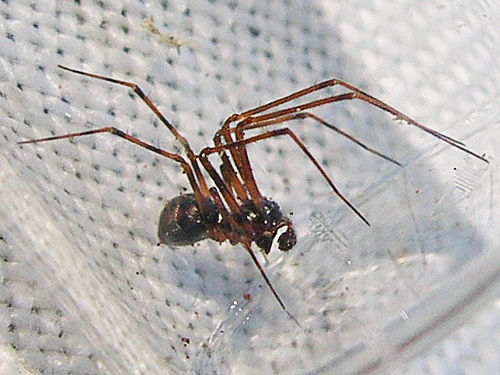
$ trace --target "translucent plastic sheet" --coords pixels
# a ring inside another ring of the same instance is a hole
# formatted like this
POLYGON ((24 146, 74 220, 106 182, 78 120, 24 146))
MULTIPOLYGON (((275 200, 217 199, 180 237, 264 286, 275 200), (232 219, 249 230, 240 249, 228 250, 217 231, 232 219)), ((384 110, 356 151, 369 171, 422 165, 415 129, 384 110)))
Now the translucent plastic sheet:
MULTIPOLYGON (((273 312, 266 320, 261 320, 269 309, 260 299, 249 304, 241 300, 231 308, 231 316, 219 326, 209 341, 209 350, 202 353, 201 365, 195 369, 201 373, 214 373, 226 362, 235 374, 255 369, 247 357, 249 351, 253 356, 264 359, 261 370, 283 372, 330 373, 334 371, 351 374, 384 373, 426 347, 461 321, 465 311, 494 293, 500 274, 492 262, 496 257, 486 236, 492 229, 492 179, 490 166, 484 162, 460 155, 446 147, 436 147, 368 191, 357 207, 372 220, 372 227, 366 227, 344 208, 326 215, 324 211, 311 214, 311 233, 299 246, 296 252, 290 254, 282 261, 290 266, 281 269, 279 287, 285 290, 295 316, 303 327, 298 327, 273 312), (470 264, 480 267, 482 277, 472 282, 470 264), (277 358, 271 354, 285 347, 289 356, 277 358), (437 169, 445 173, 440 173, 441 180, 437 182, 431 172, 437 169)), ((480 143, 495 126, 489 123, 472 136, 472 143, 480 143)))
POLYGON ((0 286, 1 368, 2 373, 105 374, 228 373, 385 373, 389 369, 408 374, 456 372, 488 362, 490 373, 499 373, 494 361, 480 361, 497 340, 490 327, 470 331, 470 349, 480 360, 466 366, 455 344, 440 352, 438 341, 471 318, 473 313, 496 301, 497 227, 496 210, 499 64, 498 6, 493 3, 449 3, 398 1, 366 1, 333 2, 325 1, 297 2, 234 1, 116 2, 21 1, 0 3, 0 109, 2 113, 0 144, 0 242, 2 282, 0 286), (367 153, 327 129, 305 121, 292 126, 339 187, 370 221, 369 228, 337 199, 317 171, 290 140, 277 139, 248 147, 261 190, 292 216, 300 237, 297 245, 288 255, 275 251, 259 259, 298 325, 282 311, 242 247, 208 241, 184 248, 156 247, 156 226, 160 210, 168 199, 191 188, 178 166, 108 135, 19 147, 17 141, 112 125, 168 150, 179 151, 179 146, 145 106, 124 88, 72 75, 55 67, 59 64, 137 82, 197 151, 212 142, 212 136, 226 117, 334 76, 353 83, 427 125, 456 138, 491 161, 489 167, 360 102, 318 109, 317 114, 403 164, 402 169, 367 153), (422 367, 412 370, 408 360, 423 352, 422 367), (151 18, 164 39, 143 23, 151 18), (424 353, 437 349, 430 360, 424 353))

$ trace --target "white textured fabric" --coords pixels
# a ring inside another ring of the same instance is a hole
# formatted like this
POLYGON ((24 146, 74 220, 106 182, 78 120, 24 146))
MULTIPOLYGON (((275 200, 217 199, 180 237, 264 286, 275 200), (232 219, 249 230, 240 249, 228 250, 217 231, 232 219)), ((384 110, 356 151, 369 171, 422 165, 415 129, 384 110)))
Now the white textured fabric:
POLYGON ((1 374, 167 374, 317 373, 496 374, 500 371, 500 313, 498 307, 498 249, 496 208, 500 70, 500 6, 494 2, 378 1, 119 1, 11 1, 0 2, 1 201, 0 206, 0 323, 2 335, 1 374), (243 248, 208 240, 186 247, 156 246, 156 226, 159 212, 167 200, 191 188, 178 165, 108 134, 19 147, 15 142, 112 125, 166 150, 178 152, 181 148, 149 109, 126 88, 64 72, 56 64, 136 82, 199 153, 211 140, 224 118, 334 76, 359 87, 431 127, 463 142, 492 162, 486 165, 362 102, 326 106, 314 112, 404 165, 400 168, 369 154, 331 131, 307 120, 291 125, 338 186, 372 224, 369 228, 341 203, 300 149, 285 137, 249 146, 254 171, 262 192, 278 202, 286 214, 291 213, 299 233, 299 244, 286 255, 274 249, 266 260, 258 256, 296 323, 283 312, 243 248), (143 24, 149 17, 173 47, 143 24))

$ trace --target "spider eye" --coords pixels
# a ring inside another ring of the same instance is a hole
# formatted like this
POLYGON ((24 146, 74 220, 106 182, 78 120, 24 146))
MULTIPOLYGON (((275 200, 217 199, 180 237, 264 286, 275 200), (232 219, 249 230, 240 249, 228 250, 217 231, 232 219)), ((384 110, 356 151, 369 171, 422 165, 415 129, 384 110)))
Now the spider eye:
POLYGON ((289 251, 290 249, 294 247, 297 241, 297 237, 295 232, 292 227, 288 227, 288 228, 284 233, 279 236, 278 241, 278 248, 282 251, 289 251))

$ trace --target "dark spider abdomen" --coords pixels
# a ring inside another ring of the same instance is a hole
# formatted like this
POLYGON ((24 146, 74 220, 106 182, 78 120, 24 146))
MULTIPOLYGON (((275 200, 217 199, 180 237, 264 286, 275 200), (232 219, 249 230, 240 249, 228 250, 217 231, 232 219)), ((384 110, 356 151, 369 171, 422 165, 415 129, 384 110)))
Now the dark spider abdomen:
POLYGON ((205 199, 205 212, 202 213, 195 198, 194 194, 184 194, 176 197, 168 201, 161 212, 158 227, 158 236, 160 244, 176 245, 180 246, 185 245, 189 245, 208 238, 207 226, 215 225, 218 221, 220 217, 219 209, 211 199, 205 199))

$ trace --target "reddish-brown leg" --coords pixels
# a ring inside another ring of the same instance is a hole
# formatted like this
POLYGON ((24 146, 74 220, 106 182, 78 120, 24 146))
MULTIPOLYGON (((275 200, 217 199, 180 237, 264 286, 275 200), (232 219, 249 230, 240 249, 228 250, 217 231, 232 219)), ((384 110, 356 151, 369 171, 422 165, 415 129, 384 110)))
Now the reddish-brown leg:
POLYGON ((96 79, 131 88, 140 98, 155 114, 160 120, 169 130, 173 134, 177 141, 181 143, 196 175, 200 184, 200 189, 205 196, 209 196, 208 188, 202 174, 195 155, 186 138, 184 138, 168 120, 163 115, 138 85, 134 83, 82 71, 70 68, 58 64, 58 68, 77 74, 96 79))
POLYGON ((282 308, 282 309, 286 311, 286 308, 284 304, 276 291, 272 285, 269 279, 263 269, 254 253, 251 248, 251 242, 247 241, 243 243, 243 244, 245 248, 249 254, 252 259, 252 260, 258 269, 263 278, 273 294, 282 308))
MULTIPOLYGON (((250 117, 240 122, 237 127, 238 129, 242 125, 238 134, 237 132, 237 140, 243 140, 243 130, 249 130, 257 128, 269 126, 295 120, 306 118, 310 118, 331 129, 342 135, 366 150, 374 154, 399 166, 401 166, 401 164, 393 159, 369 147, 352 136, 347 133, 328 123, 319 117, 309 112, 301 112, 291 114, 283 115, 280 117, 264 120, 259 117, 250 117)), ((240 161, 241 171, 241 175, 247 188, 254 186, 258 186, 251 171, 251 166, 246 147, 242 146, 238 146, 233 148, 240 161)), ((233 128, 230 130, 236 132, 237 128, 233 128)), ((223 146, 222 142, 219 146, 223 146)), ((225 153, 222 154, 227 156, 225 153)), ((235 175, 234 169, 233 174, 235 175)))
MULTIPOLYGON (((199 155, 200 161, 216 184, 230 207, 234 204, 227 201, 226 194, 232 199, 236 198, 228 191, 229 189, 225 186, 224 182, 210 162, 208 156, 214 153, 225 153, 225 151, 238 148, 246 153, 246 145, 265 139, 282 135, 286 135, 290 136, 317 168, 336 194, 368 225, 370 225, 366 218, 343 196, 333 183, 324 170, 314 157, 305 146, 289 128, 283 128, 274 130, 252 137, 213 147, 208 147, 202 150, 199 155)), ((251 248, 251 239, 243 239, 241 241, 273 294, 282 308, 287 311, 285 306, 278 294, 274 288, 257 258, 251 248)), ((280 123, 293 118, 280 120, 274 119, 273 121, 280 123)), ((231 170, 235 177, 227 177, 226 181, 236 177, 235 171, 231 170)), ((245 176, 251 175, 253 179, 253 176, 250 168, 245 176)), ((292 319, 296 321, 294 317, 289 314, 292 319)), ((264 126, 272 124, 265 124, 264 126)), ((246 179, 244 182, 247 183, 246 179)))
MULTIPOLYGON (((244 130, 266 126, 294 119, 308 117, 329 128, 343 135, 365 149, 400 166, 398 162, 370 148, 351 136, 326 122, 317 116, 304 110, 332 103, 348 100, 359 99, 390 113, 412 125, 469 154, 486 162, 487 160, 464 147, 462 143, 447 136, 424 126, 390 106, 351 85, 339 80, 334 79, 320 83, 285 97, 248 111, 230 116, 224 123, 222 127, 216 134, 214 138, 214 143, 216 147, 242 140, 244 130), (353 92, 323 98, 258 116, 252 117, 256 114, 264 112, 317 91, 335 85, 339 85, 353 92), (229 126, 236 121, 240 122, 234 127, 229 126), (235 133, 235 139, 231 136, 235 133)), ((241 177, 242 183, 254 201, 260 201, 261 194, 252 173, 246 147, 237 146, 229 148, 234 163, 241 177)), ((240 181, 237 176, 229 161, 229 157, 225 152, 221 152, 224 170, 231 170, 230 175, 235 176, 236 184, 240 181)))
POLYGON ((395 116, 397 120, 402 120, 459 149, 485 162, 488 162, 485 158, 467 149, 463 143, 423 125, 399 111, 356 87, 337 79, 332 79, 317 84, 266 104, 244 112, 230 116, 225 122, 215 137, 219 139, 222 137, 228 142, 230 141, 230 123, 239 122, 251 116, 264 112, 328 87, 341 86, 350 91, 344 94, 329 96, 325 98, 309 101, 303 104, 297 105, 267 114, 255 117, 261 121, 285 115, 302 111, 331 103, 349 100, 358 99, 378 108, 395 116))
POLYGON ((290 121, 309 118, 315 121, 336 132, 359 146, 365 150, 386 160, 399 166, 403 166, 400 163, 386 155, 368 146, 349 134, 334 126, 312 113, 308 112, 299 112, 301 113, 291 114, 272 119, 273 120, 260 121, 256 118, 250 117, 242 121, 244 124, 244 131, 268 126, 283 123, 290 121))
POLYGON ((26 144, 44 142, 64 139, 68 139, 103 133, 109 133, 148 150, 179 163, 183 169, 187 176, 196 198, 201 207, 203 203, 203 194, 201 191, 198 183, 190 165, 179 155, 165 151, 143 141, 120 130, 114 127, 105 127, 87 131, 68 134, 18 142, 18 144, 26 144))
MULTIPOLYGON (((358 145, 364 149, 374 154, 399 166, 402 165, 393 159, 369 147, 352 136, 325 121, 319 117, 309 112, 299 112, 271 119, 263 120, 259 117, 250 117, 238 123, 237 128, 247 130, 278 124, 299 119, 310 118, 340 134, 358 145)), ((251 169, 251 164, 247 152, 246 147, 242 146, 231 148, 233 159, 237 157, 239 161, 239 170, 243 180, 244 187, 253 193, 252 199, 258 202, 261 196, 259 191, 251 169)), ((227 162, 222 164, 221 169, 223 176, 225 175, 224 171, 229 170, 228 174, 239 183, 239 179, 229 161, 229 158, 225 151, 220 154, 226 158, 227 162)), ((241 129, 238 135, 239 140, 243 140, 243 132, 241 129)), ((236 128, 231 128, 231 133, 236 132, 236 128)), ((222 142, 217 146, 223 146, 222 142)), ((223 178, 227 181, 229 178, 223 178)), ((237 195, 242 199, 240 194, 237 195)))
POLYGON ((302 150, 315 166, 330 186, 336 195, 362 220, 368 225, 370 225, 368 221, 338 189, 322 167, 306 147, 295 134, 295 133, 288 128, 281 128, 279 129, 271 130, 267 132, 251 137, 230 143, 212 147, 208 147, 202 150, 199 155, 200 160, 207 170, 213 179, 212 175, 216 176, 216 172, 208 160, 209 154, 224 152, 225 150, 229 150, 233 148, 239 148, 240 150, 249 144, 265 139, 283 135, 289 135, 293 140, 302 150))
MULTIPOLYGON (((212 188, 210 190, 217 205, 223 207, 224 216, 230 220, 229 222, 231 226, 236 229, 237 225, 230 214, 226 211, 220 198, 219 193, 221 193, 228 206, 233 214, 239 213, 240 208, 235 197, 225 183, 223 179, 217 172, 208 159, 208 155, 212 153, 221 152, 231 148, 231 144, 217 147, 204 149, 199 155, 200 161, 216 185, 217 189, 212 188), (213 152, 205 152, 205 150, 209 150, 213 152)), ((226 233, 225 236, 227 238, 233 243, 241 242, 249 254, 252 260, 268 286, 282 308, 287 311, 285 306, 278 294, 274 288, 257 258, 251 248, 251 244, 254 239, 250 238, 231 238, 231 233, 226 233)), ((234 173, 234 176, 227 176, 227 179, 231 181, 237 177, 233 169, 230 173, 234 173)), ((215 232, 212 235, 216 236, 219 234, 215 232)), ((295 318, 288 313, 291 318, 295 320, 295 318)), ((234 235, 237 233, 233 231, 234 235)))

